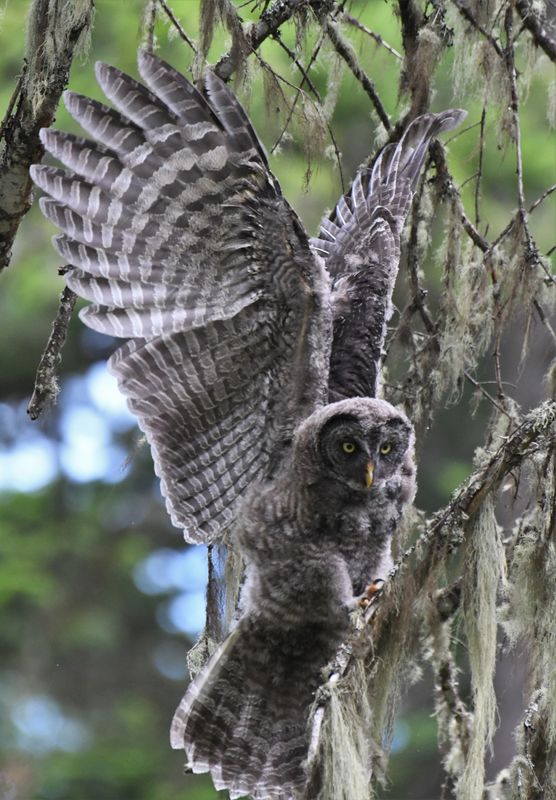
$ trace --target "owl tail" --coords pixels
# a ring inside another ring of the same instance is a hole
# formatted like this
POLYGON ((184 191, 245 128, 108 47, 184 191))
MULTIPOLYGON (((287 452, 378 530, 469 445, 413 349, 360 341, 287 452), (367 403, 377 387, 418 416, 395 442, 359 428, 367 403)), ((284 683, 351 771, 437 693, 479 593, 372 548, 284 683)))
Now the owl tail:
POLYGON ((321 668, 327 663, 330 644, 324 631, 300 629, 296 631, 277 631, 253 617, 244 617, 214 654, 204 670, 191 683, 174 716, 171 729, 171 744, 174 749, 185 749, 188 767, 195 773, 210 772, 216 789, 228 789, 231 800, 248 795, 255 800, 296 800, 305 784, 304 760, 307 755, 308 739, 307 720, 314 693, 319 681, 321 668))

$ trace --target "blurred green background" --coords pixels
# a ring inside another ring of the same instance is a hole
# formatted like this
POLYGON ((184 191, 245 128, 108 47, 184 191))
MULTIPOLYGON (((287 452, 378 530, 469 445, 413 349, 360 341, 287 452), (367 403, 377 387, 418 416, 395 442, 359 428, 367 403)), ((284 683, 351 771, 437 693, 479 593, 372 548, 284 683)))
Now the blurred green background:
MULTIPOLYGON (((63 282, 56 272, 61 262, 48 241, 54 230, 34 206, 20 228, 10 269, 0 279, 0 796, 7 800, 205 800, 219 796, 204 777, 182 775, 182 756, 169 750, 168 724, 187 683, 185 655, 202 623, 206 569, 204 550, 187 548, 166 516, 148 452, 104 365, 115 343, 84 328, 75 316, 64 353, 59 402, 34 424, 25 416, 36 366, 49 332, 63 282)), ((458 403, 442 411, 420 441, 420 506, 431 511, 446 502, 452 489, 468 474, 473 451, 481 439, 489 409, 484 405, 471 417, 467 389, 458 403)), ((397 800, 437 800, 440 780, 429 676, 409 693, 395 732, 390 787, 379 795, 397 800)), ((270 158, 285 193, 311 232, 342 191, 338 171, 328 152, 329 141, 313 149, 311 178, 307 187, 302 122, 270 158)), ((136 75, 135 56, 141 37, 141 1, 98 0, 90 51, 74 61, 69 88, 101 99, 93 74, 93 62, 100 58, 136 75)), ((529 204, 554 180, 555 152, 545 114, 551 68, 540 63, 533 78, 522 120, 525 190, 529 204)), ((331 120, 347 181, 373 148, 375 121, 364 94, 351 75, 342 70, 338 102, 331 120)), ((489 221, 489 238, 502 229, 516 205, 514 153, 498 146, 496 114, 488 112, 482 218, 489 221)), ((503 368, 516 399, 526 408, 543 396, 542 377, 552 355, 548 344, 534 325, 531 354, 518 374, 521 320, 517 320, 504 345, 503 368)), ((0 3, 0 107, 5 110, 22 63, 27 2, 5 2, 0 3)), ((405 107, 398 99, 399 60, 360 33, 350 32, 351 40, 394 121, 405 107)), ((268 151, 284 126, 284 114, 274 101, 265 104, 265 85, 256 70, 243 100, 268 151)), ((391 2, 352 2, 351 12, 401 52, 399 25, 391 2)), ((454 96, 449 50, 438 70, 433 109, 455 104, 468 108, 470 126, 479 121, 481 106, 469 95, 454 96)), ((449 147, 449 164, 459 185, 477 170, 478 132, 475 128, 457 137, 449 147)), ((159 52, 176 67, 186 70, 191 54, 160 17, 156 29, 159 52)), ((549 199, 532 218, 532 230, 543 253, 553 246, 555 205, 549 199)), ((292 82, 300 80, 276 42, 263 45, 262 55, 292 82)), ((198 0, 176 0, 172 7, 190 34, 197 36, 198 0)), ((324 96, 332 53, 326 48, 310 74, 324 96)), ((426 277, 433 304, 440 291, 438 268, 431 261, 426 277)), ((61 106, 54 125, 74 131, 76 126, 61 106)), ((226 36, 218 32, 210 54, 213 60, 225 50, 226 36)), ((472 180, 463 189, 470 216, 473 210, 472 180)), ((284 28, 284 40, 293 45, 294 31, 284 28)), ((511 747, 511 720, 506 727, 506 747, 511 747)), ((254 15, 244 6, 244 19, 254 15)))

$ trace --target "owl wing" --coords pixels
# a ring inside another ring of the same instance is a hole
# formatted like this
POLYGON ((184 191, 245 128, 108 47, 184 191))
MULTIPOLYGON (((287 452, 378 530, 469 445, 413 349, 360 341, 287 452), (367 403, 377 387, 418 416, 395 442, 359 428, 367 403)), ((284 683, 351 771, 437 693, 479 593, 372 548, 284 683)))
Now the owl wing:
POLYGON ((50 196, 41 198, 41 211, 63 231, 54 240, 56 249, 72 267, 66 276, 68 286, 91 303, 81 313, 82 321, 97 331, 129 340, 110 358, 109 366, 148 440, 170 517, 191 542, 212 541, 230 524, 245 488, 262 474, 279 445, 326 391, 327 367, 327 283, 300 224, 268 168, 266 156, 244 112, 228 88, 211 71, 205 74, 203 95, 180 74, 151 54, 139 55, 139 72, 151 91, 113 67, 97 64, 97 80, 118 111, 76 94, 65 93, 66 107, 97 143, 47 128, 40 133, 45 148, 69 169, 41 166, 32 168, 32 179, 50 196))
POLYGON ((311 247, 322 257, 333 280, 332 289, 333 339, 330 368, 329 391, 331 401, 358 396, 376 396, 380 359, 385 335, 386 323, 391 314, 391 299, 400 259, 400 237, 431 139, 441 133, 455 128, 466 116, 465 110, 453 109, 437 114, 426 114, 417 118, 411 123, 398 143, 385 146, 371 170, 359 172, 348 195, 341 197, 331 217, 323 220, 318 237, 311 239, 311 247))

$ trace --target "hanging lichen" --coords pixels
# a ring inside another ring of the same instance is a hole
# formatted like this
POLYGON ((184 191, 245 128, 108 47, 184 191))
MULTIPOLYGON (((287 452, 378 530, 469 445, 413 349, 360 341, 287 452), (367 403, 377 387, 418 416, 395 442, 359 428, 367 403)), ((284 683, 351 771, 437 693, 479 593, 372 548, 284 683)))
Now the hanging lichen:
POLYGON ((308 767, 310 779, 306 794, 307 800, 318 795, 319 800, 368 800, 371 771, 371 745, 368 735, 371 713, 367 692, 367 677, 362 661, 355 659, 353 667, 346 678, 340 678, 335 674, 320 691, 328 694, 325 713, 320 708, 321 719, 317 718, 313 731, 313 747, 309 752, 308 767), (317 763, 317 770, 312 774, 313 762, 317 763))
POLYGON ((202 0, 199 28, 199 48, 195 64, 196 73, 202 72, 206 58, 212 42, 216 26, 220 24, 227 30, 231 37, 231 46, 230 55, 234 70, 241 81, 245 59, 249 51, 245 37, 243 27, 236 8, 231 0, 202 0))
POLYGON ((496 700, 493 683, 496 659, 497 623, 497 596, 501 582, 505 577, 505 556, 495 515, 493 499, 488 497, 468 529, 463 577, 463 603, 464 621, 471 675, 473 702, 473 718, 470 730, 469 747, 463 772, 456 788, 457 800, 477 800, 483 793, 485 752, 492 740, 495 728, 496 700))

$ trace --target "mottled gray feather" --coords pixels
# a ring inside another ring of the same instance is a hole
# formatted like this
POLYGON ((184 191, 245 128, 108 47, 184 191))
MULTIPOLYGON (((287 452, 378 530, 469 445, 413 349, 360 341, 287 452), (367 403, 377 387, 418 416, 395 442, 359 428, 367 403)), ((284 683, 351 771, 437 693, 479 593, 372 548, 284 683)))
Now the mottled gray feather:
POLYGON ((153 91, 111 66, 97 64, 97 79, 118 111, 71 92, 64 96, 69 111, 101 145, 48 129, 40 134, 44 145, 69 168, 33 167, 32 178, 49 195, 40 200, 43 213, 64 232, 54 240, 56 248, 74 268, 67 275, 68 286, 92 303, 80 313, 84 322, 96 331, 133 340, 114 355, 110 364, 150 443, 170 515, 191 542, 217 538, 236 515, 238 501, 249 482, 263 475, 272 454, 291 438, 292 429, 325 396, 329 339, 327 285, 297 218, 282 197, 276 180, 268 172, 266 156, 245 114, 227 87, 209 72, 205 77, 205 97, 167 64, 144 52, 139 59, 140 72, 153 91))
POLYGON ((411 501, 415 489, 412 428, 404 415, 382 400, 352 399, 329 405, 311 415, 296 431, 292 452, 274 478, 246 494, 240 523, 236 529, 236 541, 248 566, 241 601, 242 618, 200 675, 194 679, 174 716, 171 731, 171 746, 185 750, 188 766, 195 772, 210 772, 216 787, 229 789, 232 799, 246 795, 259 800, 291 800, 301 795, 306 778, 304 764, 309 747, 307 722, 315 691, 323 679, 322 669, 332 659, 349 626, 348 612, 380 568, 386 568, 391 536, 405 504, 411 501), (323 453, 325 431, 340 423, 343 434, 357 436, 367 451, 361 467, 371 458, 375 463, 376 486, 368 490, 361 475, 347 481, 341 464, 331 463, 323 453), (380 446, 387 438, 393 442, 392 458, 380 455, 380 446))
POLYGON ((432 138, 459 125, 467 112, 455 109, 436 114, 426 114, 413 121, 398 143, 386 146, 376 160, 372 170, 359 172, 348 195, 341 197, 332 216, 322 221, 319 236, 311 240, 311 246, 325 261, 326 267, 333 279, 331 296, 334 330, 329 379, 329 401, 356 396, 376 396, 378 389, 380 360, 386 331, 386 324, 391 314, 391 299, 400 259, 400 237, 429 145, 432 138))

